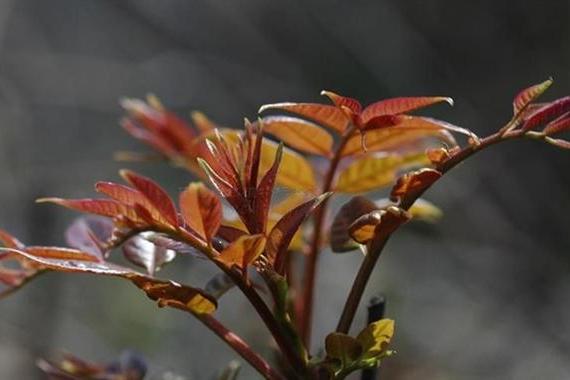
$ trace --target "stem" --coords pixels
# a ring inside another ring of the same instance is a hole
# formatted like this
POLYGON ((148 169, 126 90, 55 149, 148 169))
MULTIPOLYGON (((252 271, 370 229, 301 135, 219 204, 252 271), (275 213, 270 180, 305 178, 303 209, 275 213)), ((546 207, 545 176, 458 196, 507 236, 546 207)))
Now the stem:
POLYGON ((300 355, 295 350, 292 344, 267 305, 255 289, 243 279, 242 274, 227 267, 216 259, 216 251, 200 239, 183 230, 179 230, 175 237, 180 240, 184 241, 202 252, 221 270, 228 275, 245 296, 254 308, 270 332, 281 351, 288 361, 291 367, 295 372, 304 373, 308 370, 306 363, 300 355))
MULTIPOLYGON (((346 301, 336 331, 343 333, 348 333, 368 281, 377 261, 381 254, 387 242, 394 231, 386 233, 379 231, 374 237, 369 246, 368 251, 360 267, 346 301)), ((526 131, 516 130, 504 133, 500 131, 481 140, 479 145, 470 145, 460 150, 435 168, 437 170, 444 174, 475 153, 497 143, 510 139, 523 137, 526 131)), ((420 192, 414 192, 409 195, 405 195, 400 200, 399 207, 404 210, 408 210, 421 195, 431 187, 431 185, 420 192)))
POLYGON ((193 314, 196 318, 216 334, 227 344, 231 347, 245 360, 251 365, 266 379, 271 380, 281 380, 285 378, 279 374, 279 373, 266 362, 263 358, 253 351, 251 347, 237 335, 228 329, 216 319, 212 316, 208 314, 193 314))
MULTIPOLYGON (((312 325, 312 318, 314 302, 314 294, 316 278, 316 271, 322 240, 324 219, 326 214, 330 197, 323 201, 314 214, 314 233, 305 269, 304 277, 303 292, 302 296, 297 300, 298 304, 296 310, 300 310, 298 323, 301 336, 306 346, 310 347, 310 341, 312 325)), ((349 138, 355 130, 354 126, 350 125, 346 131, 344 132, 331 160, 323 182, 321 194, 331 191, 334 177, 342 156, 342 152, 349 138)))

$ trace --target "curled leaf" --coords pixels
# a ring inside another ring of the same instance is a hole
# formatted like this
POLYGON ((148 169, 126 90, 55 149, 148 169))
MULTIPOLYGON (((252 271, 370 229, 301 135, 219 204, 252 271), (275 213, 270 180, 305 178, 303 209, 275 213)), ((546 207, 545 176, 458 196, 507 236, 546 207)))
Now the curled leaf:
POLYGON ((413 172, 407 173, 400 177, 391 192, 391 200, 396 201, 407 194, 420 194, 440 178, 442 174, 438 171, 433 169, 424 168, 413 172))
POLYGON ((360 217, 373 211, 378 209, 375 203, 362 196, 355 196, 340 208, 335 217, 331 226, 330 241, 332 251, 338 253, 350 251, 355 249, 359 246, 355 245, 348 233, 349 228, 352 223, 360 217))
POLYGON ((411 214, 408 212, 396 206, 387 206, 386 208, 379 210, 373 211, 360 217, 349 226, 348 232, 352 239, 361 244, 366 244, 369 242, 378 234, 388 235, 394 232, 398 227, 411 219, 411 214))
POLYGON ((449 150, 443 147, 439 147, 441 148, 433 148, 426 150, 426 154, 429 160, 435 165, 440 165, 448 159, 450 158, 450 154, 449 150))

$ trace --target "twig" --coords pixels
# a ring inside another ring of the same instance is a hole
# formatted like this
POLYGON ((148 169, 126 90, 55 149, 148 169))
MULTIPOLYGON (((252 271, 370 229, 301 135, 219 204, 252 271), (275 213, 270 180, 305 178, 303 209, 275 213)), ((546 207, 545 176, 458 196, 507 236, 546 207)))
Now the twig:
MULTIPOLYGON (((363 261, 356 276, 355 280, 345 303, 343 311, 336 330, 337 332, 348 333, 364 291, 374 267, 393 231, 389 233, 383 233, 381 231, 375 235, 368 248, 368 252, 363 261)), ((448 159, 436 167, 436 170, 444 174, 475 153, 503 141, 525 136, 525 131, 517 130, 506 132, 498 132, 481 140, 478 144, 472 144, 460 150, 448 159)), ((404 210, 408 210, 421 195, 431 187, 430 186, 420 192, 415 192, 408 196, 404 196, 400 201, 399 207, 404 210)))

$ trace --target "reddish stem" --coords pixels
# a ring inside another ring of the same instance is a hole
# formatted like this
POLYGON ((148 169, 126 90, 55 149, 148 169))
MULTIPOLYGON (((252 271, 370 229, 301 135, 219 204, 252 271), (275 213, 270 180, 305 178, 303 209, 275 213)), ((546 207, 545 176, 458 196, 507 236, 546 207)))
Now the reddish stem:
MULTIPOLYGON (((296 311, 299 310, 298 322, 300 334, 306 347, 310 347, 310 342, 312 326, 312 318, 314 303, 314 297, 316 277, 316 272, 319 254, 322 243, 324 220, 327 210, 330 197, 323 201, 314 214, 314 234, 311 242, 311 246, 307 260, 304 274, 303 295, 297 299, 296 311)), ((351 125, 344 133, 331 159, 330 164, 324 179, 321 194, 331 191, 334 178, 339 164, 342 157, 342 152, 348 140, 353 134, 355 127, 351 125)))

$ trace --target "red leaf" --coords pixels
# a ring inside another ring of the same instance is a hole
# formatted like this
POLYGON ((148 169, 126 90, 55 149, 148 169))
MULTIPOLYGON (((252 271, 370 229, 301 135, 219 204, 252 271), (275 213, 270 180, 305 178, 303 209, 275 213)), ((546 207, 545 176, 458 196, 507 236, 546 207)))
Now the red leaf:
POLYGON ((267 111, 276 110, 283 110, 294 114, 315 122, 323 126, 340 133, 344 132, 347 127, 350 120, 344 112, 335 106, 312 103, 277 103, 262 106, 259 110, 259 113, 263 113, 267 111))
POLYGON ((394 126, 399 124, 405 119, 398 115, 381 115, 372 118, 362 126, 361 130, 367 131, 384 128, 394 126))
POLYGON ((285 257, 291 241, 305 219, 325 200, 333 193, 326 193, 317 197, 298 206, 287 213, 278 221, 269 234, 266 249, 266 254, 271 263, 272 262, 277 273, 283 274, 284 269, 285 257))
POLYGON ((280 144, 276 152, 274 161, 271 167, 264 175, 257 186, 254 204, 254 215, 258 223, 257 233, 265 233, 271 200, 278 170, 281 162, 283 149, 283 144, 280 144))
POLYGON ((212 238, 216 233, 220 225, 222 217, 222 206, 220 200, 212 191, 205 187, 202 183, 195 182, 188 185, 188 187, 181 193, 179 202, 182 216, 186 224, 194 231, 208 242, 210 242, 212 238))
POLYGON ((54 203, 74 210, 113 218, 123 216, 134 222, 141 222, 139 217, 133 208, 113 200, 101 199, 73 199, 51 198, 42 198, 37 200, 38 203, 54 203))
MULTIPOLYGON (((111 198, 119 202, 132 207, 138 205, 147 211, 140 217, 150 224, 155 224, 155 221, 161 224, 170 224, 169 220, 164 217, 161 212, 140 191, 127 186, 111 182, 97 182, 95 186, 96 191, 106 195, 111 198), (146 216, 150 214, 150 218, 146 216)), ((138 212, 140 216, 142 212, 138 212)))
POLYGON ((453 100, 448 97, 397 97, 399 98, 394 98, 382 100, 369 105, 362 112, 361 117, 363 123, 366 123, 375 117, 383 115, 396 115, 401 114, 442 102, 446 102, 451 105, 453 105, 453 100))
POLYGON ((255 228, 256 227, 251 225, 251 211, 246 200, 240 192, 216 173, 207 162, 199 158, 198 161, 200 165, 208 177, 211 183, 236 211, 244 223, 249 228, 255 228))
POLYGON ((544 82, 534 85, 523 90, 517 94, 513 102, 513 112, 516 116, 531 103, 549 88, 553 82, 552 77, 544 82))
POLYGON ((397 202, 400 198, 409 194, 416 194, 421 193, 427 189, 432 184, 441 177, 442 174, 438 171, 433 169, 424 168, 410 173, 407 173, 400 177, 391 192, 391 200, 397 202))
POLYGON ((178 219, 176 209, 171 199, 164 189, 163 189, 153 181, 128 170, 121 170, 120 174, 125 180, 142 193, 154 208, 159 211, 162 217, 167 221, 170 226, 175 228, 178 224, 178 219))
POLYGON ((570 96, 568 96, 547 104, 530 115, 526 119, 521 129, 527 131, 532 129, 540 125, 546 124, 564 114, 570 111, 570 96))
POLYGON ((347 97, 342 96, 330 91, 321 91, 321 95, 327 96, 337 107, 342 109, 345 108, 349 110, 355 115, 360 115, 362 108, 360 102, 355 99, 347 97))

